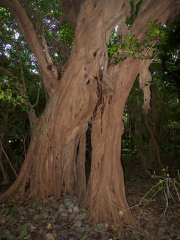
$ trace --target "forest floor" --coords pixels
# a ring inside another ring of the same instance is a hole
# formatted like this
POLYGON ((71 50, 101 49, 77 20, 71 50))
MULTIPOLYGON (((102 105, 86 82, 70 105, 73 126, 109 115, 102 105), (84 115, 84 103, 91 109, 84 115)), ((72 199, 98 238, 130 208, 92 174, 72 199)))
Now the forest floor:
MULTIPOLYGON (((148 174, 144 172, 138 158, 134 157, 125 156, 122 161, 124 172, 126 187, 127 198, 133 214, 138 225, 138 229, 128 226, 121 226, 118 230, 113 228, 113 226, 107 228, 103 223, 91 226, 87 222, 86 216, 89 212, 80 208, 77 202, 77 198, 72 196, 67 196, 63 199, 57 200, 52 196, 44 202, 28 201, 18 201, 12 198, 6 203, 0 205, 0 239, 13 240, 21 240, 25 239, 34 240, 57 240, 63 239, 74 240, 78 239, 83 240, 93 240, 97 239, 102 240, 155 240, 162 239, 173 240, 180 239, 180 199, 178 199, 177 192, 173 187, 174 181, 171 182, 171 178, 179 181, 177 172, 180 167, 180 156, 172 158, 170 162, 166 161, 166 166, 171 164, 170 173, 170 178, 161 179, 165 181, 161 183, 159 178, 151 178, 148 174)), ((0 187, 0 193, 4 192, 5 188, 0 187)))
POLYGON ((165 157, 163 162, 164 166, 169 166, 168 171, 170 177, 163 177, 167 175, 159 169, 155 169, 156 174, 151 177, 150 175, 143 170, 141 163, 138 158, 125 156, 122 161, 124 169, 124 174, 126 186, 126 191, 128 202, 131 207, 131 210, 134 216, 138 223, 139 227, 149 234, 152 239, 167 239, 169 240, 180 239, 180 176, 178 176, 178 168, 180 171, 180 156, 165 157), (179 185, 175 183, 175 179, 179 185))

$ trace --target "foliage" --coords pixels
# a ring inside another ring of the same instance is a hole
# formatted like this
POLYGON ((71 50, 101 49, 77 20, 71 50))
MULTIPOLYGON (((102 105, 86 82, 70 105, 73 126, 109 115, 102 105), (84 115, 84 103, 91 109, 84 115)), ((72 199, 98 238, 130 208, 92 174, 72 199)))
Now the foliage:
POLYGON ((126 23, 128 26, 129 27, 132 25, 139 11, 141 5, 143 1, 144 0, 140 0, 136 5, 135 7, 134 4, 135 4, 134 1, 136 0, 130 0, 131 10, 131 16, 128 20, 128 18, 126 19, 126 23))
POLYGON ((143 41, 139 42, 138 41, 138 40, 134 38, 134 35, 130 35, 126 38, 124 39, 123 43, 119 43, 123 36, 119 35, 117 35, 114 31, 111 37, 110 42, 108 46, 108 52, 109 58, 112 58, 114 64, 118 64, 124 61, 129 57, 131 57, 139 59, 147 59, 156 60, 159 53, 160 53, 159 48, 160 45, 164 42, 165 42, 165 37, 167 33, 167 29, 159 24, 156 24, 156 20, 151 21, 147 22, 148 30, 146 33, 146 37, 143 41))
POLYGON ((46 0, 44 1, 40 0, 32 1, 22 1, 21 2, 26 10, 33 24, 35 30, 41 42, 42 36, 43 34, 46 40, 49 47, 49 53, 52 59, 53 59, 53 63, 60 67, 67 61, 67 57, 70 53, 74 37, 74 31, 72 28, 64 19, 62 11, 61 1, 57 0, 51 1, 46 0))
POLYGON ((8 101, 13 102, 11 103, 15 106, 18 105, 22 105, 23 107, 23 104, 26 100, 26 98, 25 94, 24 97, 19 95, 18 91, 17 90, 15 86, 14 88, 14 83, 8 80, 9 79, 4 79, 4 81, 0 81, 0 99, 5 100, 3 101, 8 101))
MULTIPOLYGON (((2 136, 2 144, 14 168, 19 172, 21 166, 30 142, 30 138, 31 132, 28 112, 32 110, 30 106, 33 106, 33 112, 39 117, 44 111, 48 97, 45 88, 42 86, 41 75, 37 61, 23 37, 19 31, 16 23, 12 15, 9 10, 1 7, 0 10, 0 33, 1 37, 0 62, 0 102, 1 112, 0 117, 1 121, 0 126, 0 134, 2 136)), ((61 1, 43 1, 39 0, 33 1, 20 1, 32 22, 39 41, 42 43, 42 37, 44 34, 49 49, 49 53, 53 62, 57 67, 59 72, 61 72, 61 68, 67 60, 70 54, 72 44, 74 37, 74 31, 68 23, 64 19, 61 6, 61 1)), ((11 181, 13 178, 13 174, 10 169, 7 160, 4 155, 1 160, 8 171, 12 176, 11 181)))
POLYGON ((135 83, 126 104, 124 119, 125 131, 125 135, 123 135, 123 138, 126 143, 128 140, 130 145, 127 147, 134 150, 134 147, 129 147, 134 145, 144 165, 145 169, 154 167, 150 166, 151 160, 153 164, 158 165, 161 158, 162 152, 166 151, 169 153, 179 154, 178 151, 178 147, 179 125, 177 124, 174 125, 169 123, 178 121, 179 117, 179 104, 178 97, 176 93, 172 91, 173 86, 163 83, 163 77, 160 82, 159 77, 161 76, 159 72, 155 71, 157 72, 152 75, 159 80, 158 83, 156 79, 156 84, 151 85, 152 95, 151 105, 151 109, 145 117, 141 110, 143 103, 143 95, 142 90, 139 89, 138 84, 138 79, 135 83), (147 162, 149 166, 146 165, 147 162))
POLYGON ((180 58, 180 52, 179 50, 180 46, 179 42, 180 36, 180 15, 177 15, 174 19, 174 21, 168 26, 167 31, 166 40, 159 47, 160 53, 161 51, 160 57, 162 70, 164 73, 164 78, 168 83, 169 84, 174 85, 173 91, 178 92, 176 93, 180 94, 180 76, 179 72, 180 58))
POLYGON ((177 16, 174 22, 167 27, 166 26, 162 27, 152 24, 152 21, 149 25, 150 28, 148 32, 150 32, 149 37, 156 36, 157 41, 160 34, 162 38, 159 42, 154 51, 157 61, 153 61, 150 66, 151 76, 152 74, 151 89, 152 93, 151 98, 151 109, 146 116, 143 115, 141 108, 143 104, 143 94, 138 85, 138 78, 133 87, 127 101, 124 117, 125 130, 124 141, 130 141, 130 147, 134 144, 141 158, 143 164, 147 166, 145 162, 151 163, 157 167, 157 160, 161 166, 161 157, 163 153, 175 155, 180 155, 180 137, 179 139, 180 125, 179 120, 180 118, 178 78, 179 66, 179 33, 174 35, 179 28, 179 16, 177 16), (156 144, 156 148, 152 143, 156 144), (172 46, 172 41, 175 43, 172 46), (172 40, 174 36, 175 40, 172 40))

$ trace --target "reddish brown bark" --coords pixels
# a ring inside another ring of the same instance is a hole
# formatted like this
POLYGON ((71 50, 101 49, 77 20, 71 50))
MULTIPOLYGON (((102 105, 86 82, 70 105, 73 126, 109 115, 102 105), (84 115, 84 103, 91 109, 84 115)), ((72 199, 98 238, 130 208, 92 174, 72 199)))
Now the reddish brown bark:
POLYGON ((90 206, 91 211, 90 216, 90 221, 95 222, 101 222, 103 221, 107 223, 111 222, 117 226, 121 221, 123 217, 127 223, 135 224, 129 209, 123 209, 128 208, 128 204, 126 200, 125 192, 123 171, 120 160, 121 148, 121 136, 123 132, 122 119, 126 100, 135 79, 139 71, 140 62, 137 60, 133 60, 123 64, 119 67, 109 68, 109 74, 113 76, 114 94, 110 97, 104 98, 101 105, 99 107, 92 125, 92 161, 90 181, 89 180, 87 195, 84 203, 86 207, 90 206), (127 71, 131 65, 134 71, 127 71), (124 83, 122 75, 123 76, 126 76, 124 83))
MULTIPOLYGON (((68 66, 60 81, 54 90, 54 83, 49 91, 51 97, 44 113, 39 120, 33 135, 30 147, 19 176, 11 188, 0 197, 1 202, 11 196, 16 190, 18 194, 24 195, 26 191, 25 185, 30 180, 30 186, 28 190, 28 198, 45 198, 52 194, 59 198, 64 194, 72 192, 76 194, 80 200, 86 195, 84 202, 85 207, 90 207, 89 222, 99 222, 114 223, 117 227, 123 218, 128 224, 135 224, 130 211, 122 209, 129 207, 126 199, 123 172, 120 160, 121 148, 121 137, 123 130, 122 119, 125 103, 135 79, 140 70, 143 66, 141 61, 129 58, 121 64, 116 66, 108 66, 108 61, 107 46, 111 32, 121 18, 120 27, 125 25, 125 18, 130 14, 130 4, 125 0, 115 0, 111 1, 105 0, 95 1, 84 1, 79 12, 74 42, 68 66), (86 194, 85 168, 85 157, 86 139, 85 135, 87 130, 88 123, 92 117, 92 169, 88 186, 86 194)), ((151 1, 149 0, 142 4, 142 8, 133 25, 128 31, 129 34, 135 34, 136 38, 143 39, 147 20, 151 21, 157 18, 164 23, 164 14, 167 18, 170 5, 176 0, 157 0, 151 1), (158 12, 155 10, 158 5, 158 12)), ((52 78, 45 77, 45 87, 50 88, 52 78)), ((16 17, 17 12, 13 12, 13 4, 17 5, 17 0, 7 0, 8 4, 11 4, 13 13, 16 17)), ((29 39, 31 44, 31 32, 29 39)), ((0 0, 0 4, 4 1, 0 0)))

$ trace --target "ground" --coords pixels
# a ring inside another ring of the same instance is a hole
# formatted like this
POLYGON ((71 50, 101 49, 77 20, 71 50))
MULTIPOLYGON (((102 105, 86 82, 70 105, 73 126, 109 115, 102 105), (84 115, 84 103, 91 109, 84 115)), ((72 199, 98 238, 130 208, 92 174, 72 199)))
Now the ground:
MULTIPOLYGON (((136 205, 143 200, 140 205, 131 208, 133 215, 138 223, 138 229, 125 225, 115 229, 111 226, 106 226, 106 224, 99 224, 91 226, 87 223, 88 212, 80 208, 77 202, 77 198, 72 196, 67 196, 63 199, 57 200, 52 196, 47 200, 43 202, 21 200, 23 201, 17 201, 13 197, 6 203, 0 205, 0 239, 30 239, 43 239, 47 240, 58 239, 72 239, 90 240, 97 239, 101 240, 129 239, 133 240, 137 239, 142 240, 151 239, 155 240, 162 239, 174 240, 175 239, 180 239, 180 202, 177 196, 177 192, 173 190, 171 185, 169 195, 171 197, 167 199, 165 193, 168 194, 166 186, 162 191, 155 194, 158 190, 158 186, 153 188, 159 181, 159 178, 152 178, 145 173, 141 165, 138 157, 126 155, 122 159, 125 177, 127 198, 130 206, 136 205), (147 195, 145 194, 152 189, 147 195)), ((180 156, 166 156, 162 160, 169 167, 170 173, 170 177, 178 179, 178 167, 180 170, 180 156)), ((162 175, 161 171, 157 169, 158 175, 162 175)), ((5 186, 0 188, 1 191, 5 190, 5 186)))

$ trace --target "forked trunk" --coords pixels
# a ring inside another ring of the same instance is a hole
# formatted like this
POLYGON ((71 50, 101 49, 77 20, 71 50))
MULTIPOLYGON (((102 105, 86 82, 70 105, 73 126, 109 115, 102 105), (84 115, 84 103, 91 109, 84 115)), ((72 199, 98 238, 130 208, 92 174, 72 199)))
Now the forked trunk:
MULTIPOLYGON (((77 27, 69 64, 55 91, 54 90, 56 84, 52 85, 53 91, 49 91, 51 96, 50 100, 43 114, 37 123, 27 155, 18 178, 8 191, 3 194, 0 198, 0 203, 16 192, 23 196, 27 190, 29 198, 45 198, 52 194, 59 198, 64 194, 73 193, 77 195, 80 200, 84 200, 84 205, 90 208, 89 222, 99 222, 114 223, 117 227, 123 219, 130 224, 135 224, 130 211, 123 208, 128 208, 128 204, 126 200, 123 171, 120 160, 121 148, 121 137, 123 130, 122 119, 125 103, 135 79, 140 70, 141 65, 142 79, 147 77, 143 74, 143 66, 148 71, 146 62, 130 58, 121 64, 116 66, 108 66, 108 59, 107 46, 111 33, 118 21, 120 21, 119 25, 124 35, 133 34, 140 40, 144 38, 144 33, 147 28, 146 22, 155 18, 161 18, 168 8, 171 1, 167 0, 145 1, 143 7, 129 32, 127 28, 125 21, 130 10, 130 4, 125 0, 121 0, 104 1, 106 0, 94 1, 89 0, 82 3, 78 19, 77 27), (92 121, 92 168, 88 185, 86 191, 85 163, 86 133, 89 121, 92 121), (160 12, 153 12, 157 4, 160 12), (160 11, 163 4, 164 10, 160 11), (29 183, 29 188, 25 187, 29 183)), ((49 90, 50 87, 47 77, 46 82, 49 90)), ((9 5, 11 3, 14 1, 8 1, 9 5)), ((32 39, 27 36, 30 42, 32 39)), ((146 102, 147 107, 150 102, 146 102)))

